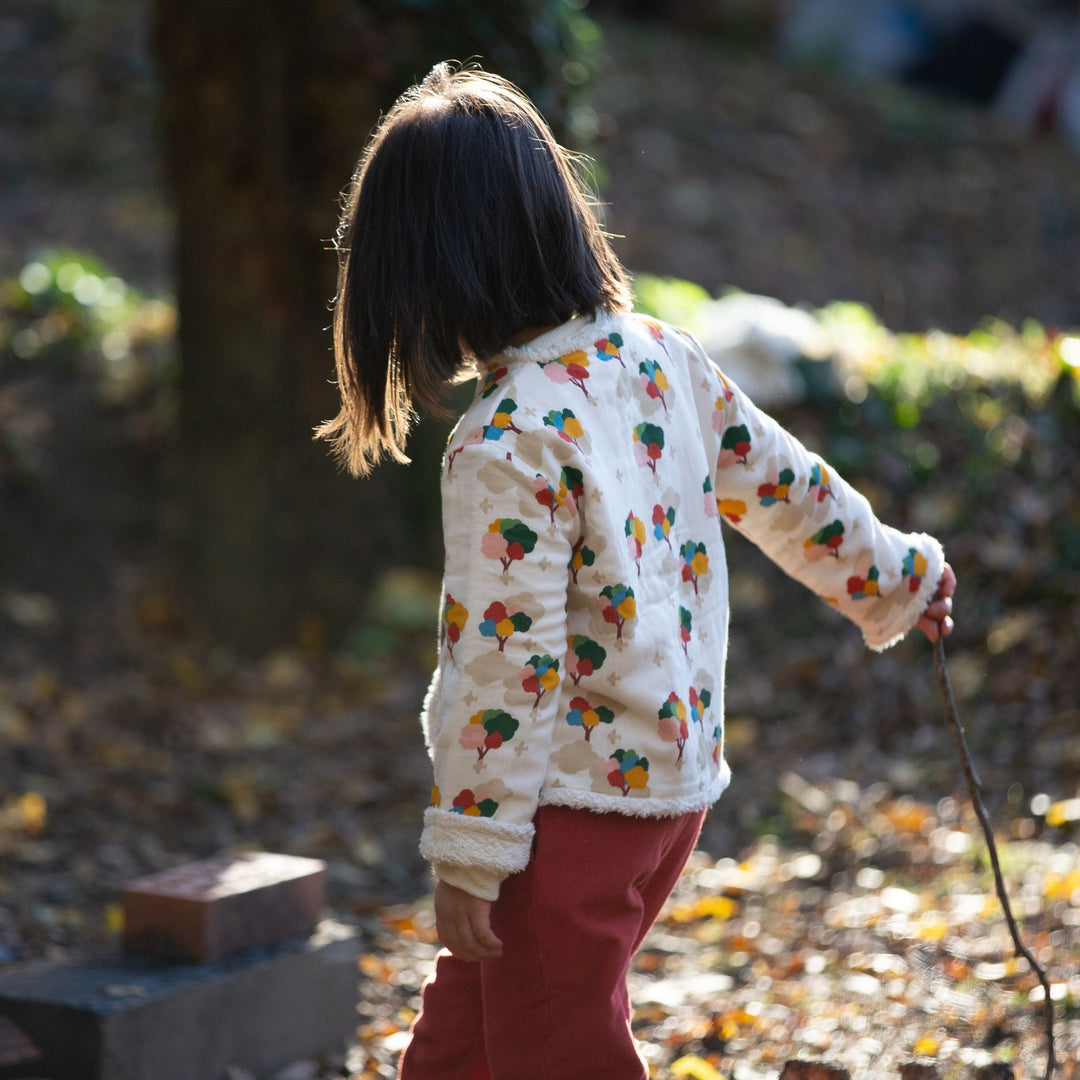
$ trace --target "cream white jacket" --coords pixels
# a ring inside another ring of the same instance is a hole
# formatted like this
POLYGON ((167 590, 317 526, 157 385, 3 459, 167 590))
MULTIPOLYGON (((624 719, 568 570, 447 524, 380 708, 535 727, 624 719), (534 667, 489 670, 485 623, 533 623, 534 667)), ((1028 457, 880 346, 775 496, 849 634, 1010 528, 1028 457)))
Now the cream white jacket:
POLYGON ((446 564, 439 661, 424 708, 424 729, 436 776, 431 807, 426 811, 421 850, 441 878, 487 900, 496 898, 501 879, 527 866, 539 803, 642 816, 678 816, 716 801, 730 779, 723 752, 724 673, 728 619, 728 587, 721 520, 726 519, 785 570, 859 625, 870 648, 884 649, 907 633, 932 598, 945 563, 940 544, 930 536, 899 532, 878 522, 867 502, 725 378, 690 336, 638 315, 572 320, 519 348, 508 348, 482 369, 474 399, 449 440, 442 480, 446 564))

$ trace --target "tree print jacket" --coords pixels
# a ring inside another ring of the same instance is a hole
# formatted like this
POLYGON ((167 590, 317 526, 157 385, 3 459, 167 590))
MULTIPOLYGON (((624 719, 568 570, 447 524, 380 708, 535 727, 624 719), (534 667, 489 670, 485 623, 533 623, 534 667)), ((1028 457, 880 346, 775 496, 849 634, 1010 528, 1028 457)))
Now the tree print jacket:
POLYGON ((578 318, 484 364, 472 403, 452 433, 443 465, 445 572, 439 662, 425 704, 424 731, 436 774, 431 807, 426 812, 420 849, 441 878, 485 899, 495 899, 501 880, 529 861, 535 810, 540 803, 641 816, 670 816, 702 809, 717 799, 730 779, 723 746, 724 672, 729 616, 722 519, 746 535, 781 567, 859 625, 870 648, 885 649, 909 631, 934 594, 945 561, 939 543, 927 535, 902 533, 879 523, 865 499, 753 403, 717 369, 691 337, 636 314, 578 318))

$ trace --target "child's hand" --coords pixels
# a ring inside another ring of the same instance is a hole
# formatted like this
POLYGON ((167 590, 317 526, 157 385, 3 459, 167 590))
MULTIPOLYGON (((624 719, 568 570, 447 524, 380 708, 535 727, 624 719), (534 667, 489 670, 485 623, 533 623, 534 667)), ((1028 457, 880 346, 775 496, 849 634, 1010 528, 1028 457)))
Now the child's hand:
POLYGON ((951 617, 952 607, 952 599, 956 586, 956 576, 950 565, 946 563, 934 597, 916 623, 916 627, 932 642, 951 634, 954 625, 951 617))
POLYGON ((455 957, 468 961, 487 961, 497 959, 502 953, 502 943, 491 930, 490 921, 491 902, 476 897, 458 888, 440 880, 437 884, 434 899, 437 931, 439 938, 455 957))

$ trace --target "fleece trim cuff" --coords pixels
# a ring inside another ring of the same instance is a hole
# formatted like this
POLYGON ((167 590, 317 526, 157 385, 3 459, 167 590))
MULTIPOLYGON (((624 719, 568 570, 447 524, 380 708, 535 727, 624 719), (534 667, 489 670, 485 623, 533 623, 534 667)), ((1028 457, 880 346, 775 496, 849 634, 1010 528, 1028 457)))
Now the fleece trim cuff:
POLYGON ((424 825, 420 842, 420 853, 432 865, 454 865, 497 877, 500 881, 508 875, 525 869, 530 859, 534 825, 498 822, 491 818, 474 817, 430 806, 424 813, 424 825))

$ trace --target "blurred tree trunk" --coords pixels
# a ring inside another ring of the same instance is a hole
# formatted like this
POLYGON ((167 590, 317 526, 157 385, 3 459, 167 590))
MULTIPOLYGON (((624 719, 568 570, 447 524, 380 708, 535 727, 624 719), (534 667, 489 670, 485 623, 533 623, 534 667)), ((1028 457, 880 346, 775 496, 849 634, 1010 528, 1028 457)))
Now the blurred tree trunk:
POLYGON ((445 429, 421 439, 411 472, 384 468, 363 484, 344 478, 310 435, 314 426, 338 410, 327 327, 337 265, 330 248, 341 191, 379 111, 439 59, 480 55, 486 65, 524 83, 550 109, 558 109, 559 70, 567 55, 569 9, 538 0, 507 0, 491 15, 482 3, 360 3, 348 0, 155 0, 154 43, 160 69, 165 162, 175 194, 177 221, 177 288, 181 322, 180 413, 173 513, 188 597, 217 635, 254 650, 293 640, 305 614, 339 628, 379 566, 407 560, 436 566, 440 550, 436 464, 445 429))

